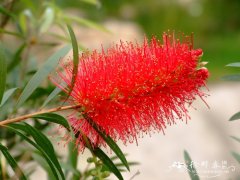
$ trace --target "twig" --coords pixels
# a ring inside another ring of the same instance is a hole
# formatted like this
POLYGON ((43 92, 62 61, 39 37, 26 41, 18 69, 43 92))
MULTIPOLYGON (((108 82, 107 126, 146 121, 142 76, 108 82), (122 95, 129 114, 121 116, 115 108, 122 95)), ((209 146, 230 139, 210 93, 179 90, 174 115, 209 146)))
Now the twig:
POLYGON ((80 108, 82 106, 80 105, 71 105, 69 106, 63 106, 50 109, 46 110, 42 110, 37 112, 32 113, 17 117, 16 118, 8 119, 1 121, 0 122, 0 126, 2 126, 12 123, 19 122, 32 117, 38 115, 46 113, 56 112, 57 111, 61 111, 65 110, 72 109, 80 108))

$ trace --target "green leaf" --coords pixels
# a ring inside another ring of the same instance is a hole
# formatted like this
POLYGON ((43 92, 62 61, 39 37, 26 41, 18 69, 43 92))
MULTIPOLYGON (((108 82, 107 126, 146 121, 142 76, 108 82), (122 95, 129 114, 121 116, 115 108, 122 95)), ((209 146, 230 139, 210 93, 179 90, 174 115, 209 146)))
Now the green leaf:
POLYGON ((77 75, 78 71, 79 57, 78 45, 77 42, 76 37, 71 27, 72 26, 67 25, 68 30, 70 35, 73 49, 73 73, 72 75, 71 86, 68 93, 68 97, 66 98, 67 100, 71 93, 71 92, 74 87, 75 82, 77 75))
POLYGON ((1 5, 0 6, 0 13, 4 14, 5 15, 9 16, 14 19, 15 18, 15 14, 12 13, 5 8, 1 5))
POLYGON ((19 20, 18 18, 18 30, 26 37, 24 38, 28 37, 29 33, 28 30, 30 30, 29 27, 29 25, 31 29, 31 26, 34 26, 36 30, 38 29, 37 25, 38 21, 34 16, 32 12, 34 12, 36 11, 32 9, 32 10, 29 8, 24 8, 26 9, 22 11, 18 16, 19 20))
POLYGON ((85 115, 83 115, 84 117, 92 126, 104 140, 113 151, 118 157, 128 170, 129 172, 130 170, 130 169, 127 161, 124 155, 124 154, 119 147, 112 138, 102 131, 100 129, 96 123, 89 117, 85 115))
POLYGON ((72 166, 72 167, 76 169, 77 168, 78 156, 78 150, 76 146, 75 145, 76 141, 75 143, 76 139, 74 139, 74 141, 69 142, 68 146, 69 156, 68 160, 69 162, 72 166))
POLYGON ((60 88, 56 87, 49 95, 46 99, 41 107, 42 108, 46 106, 50 101, 62 91, 60 88))
POLYGON ((41 46, 43 46, 48 47, 46 46, 52 47, 60 45, 62 45, 58 42, 51 42, 41 41, 42 40, 38 41, 38 45, 41 46))
MULTIPOLYGON (((36 9, 34 2, 35 1, 29 0, 21 0, 21 1, 25 6, 26 7, 30 8, 34 10, 36 9)), ((39 9, 39 6, 38 7, 39 9)))
MULTIPOLYGON (((126 170, 125 169, 121 169, 121 167, 126 166, 124 164, 120 163, 115 163, 115 165, 118 169, 120 172, 126 172, 126 170)), ((132 166, 130 167, 135 166, 141 164, 137 162, 128 162, 129 166, 132 166)), ((108 169, 104 164, 101 170, 103 172, 108 170, 108 169)), ((113 161, 111 157, 110 159, 113 161)))
MULTIPOLYGON (((68 152, 67 165, 69 165, 69 171, 70 169, 73 173, 74 171, 72 178, 70 179, 75 180, 80 179, 81 174, 78 170, 77 168, 78 160, 78 150, 75 144, 76 144, 76 140, 77 139, 73 138, 74 140, 75 141, 70 141, 68 145, 68 152)), ((74 138, 74 135, 72 135, 73 136, 74 138)))
POLYGON ((236 63, 231 63, 225 66, 232 67, 240 67, 240 62, 234 62, 236 63))
POLYGON ((233 152, 231 153, 234 158, 240 163, 240 154, 236 153, 237 152, 233 152))
MULTIPOLYGON (((140 163, 138 162, 129 162, 128 164, 129 166, 133 166, 140 165, 140 163)), ((118 167, 126 166, 122 163, 117 163, 115 164, 117 168, 118 167)))
MULTIPOLYGON (((64 36, 50 32, 47 33, 52 36, 58 40, 59 40, 69 43, 71 42, 71 40, 65 36, 64 36)), ((83 45, 78 42, 78 48, 83 51, 86 51, 86 49, 83 45)))
POLYGON ((222 77, 223 80, 230 81, 240 81, 240 74, 234 74, 232 75, 227 75, 222 77))
MULTIPOLYGON (((115 165, 118 169, 120 172, 126 172, 126 169, 121 169, 121 167, 126 166, 124 164, 120 163, 115 163, 115 165)), ((129 162, 129 164, 128 162, 129 166, 135 166, 141 164, 137 162, 129 162)), ((103 164, 101 171, 104 172, 104 171, 108 171, 108 170, 107 166, 103 164)), ((94 167, 88 170, 90 172, 95 169, 94 167)), ((111 157, 110 159, 114 162, 111 157)))
POLYGON ((65 170, 72 172, 74 175, 75 176, 71 178, 71 180, 75 180, 75 178, 78 178, 76 180, 79 180, 81 176, 81 175, 80 171, 74 168, 68 163, 61 163, 62 168, 65 170))
POLYGON ((18 19, 20 31, 24 34, 26 34, 27 30, 27 19, 25 13, 26 12, 23 12, 19 14, 19 21, 18 19))
POLYGON ((21 130, 28 134, 30 134, 33 138, 38 146, 47 154, 51 161, 54 165, 58 171, 63 180, 64 179, 65 179, 63 172, 55 154, 53 146, 48 138, 42 133, 35 128, 31 126, 26 123, 24 123, 25 125, 16 124, 12 124, 11 127, 20 129, 21 130))
POLYGON ((77 24, 86 26, 92 28, 102 31, 107 32, 109 33, 110 31, 104 27, 96 23, 95 23, 92 21, 81 18, 78 16, 63 15, 63 19, 68 23, 72 21, 73 22, 77 23, 77 24))
POLYGON ((45 10, 43 15, 40 21, 41 21, 40 25, 41 24, 39 32, 42 33, 46 32, 49 28, 53 22, 54 18, 54 9, 50 7, 47 7, 45 10))
POLYGON ((120 172, 110 158, 99 148, 95 148, 93 151, 94 154, 101 160, 102 160, 103 164, 107 166, 109 170, 110 171, 114 173, 116 177, 120 180, 123 180, 123 178, 120 172))
POLYGON ((97 132, 100 134, 100 135, 108 145, 118 157, 128 170, 129 172, 130 170, 129 165, 123 153, 119 147, 115 142, 110 136, 106 136, 106 134, 105 134, 100 131, 97 132))
POLYGON ((18 88, 12 88, 8 90, 4 93, 2 100, 0 104, 0 107, 4 105, 6 102, 11 96, 18 88))
POLYGON ((6 57, 4 52, 3 49, 0 49, 0 103, 2 100, 5 89, 6 83, 7 65, 6 62, 6 57))
POLYGON ((232 138, 240 143, 240 138, 238 138, 234 136, 229 136, 232 138))
POLYGON ((26 123, 24 123, 27 131, 28 131, 38 145, 47 153, 50 158, 51 156, 51 160, 60 174, 60 176, 63 178, 61 179, 65 179, 64 174, 56 156, 53 146, 48 138, 42 133, 35 128, 31 126, 26 123))
MULTIPOLYGON (((118 159, 118 156, 115 155, 111 157, 111 160, 114 161, 114 160, 118 159)), ((124 153, 124 156, 127 156, 129 154, 124 153)))
MULTIPOLYGON (((72 138, 72 141, 69 142, 68 147, 68 155, 66 164, 68 164, 74 171, 79 172, 73 174, 71 179, 74 180, 78 180, 82 176, 81 172, 77 169, 79 153, 78 152, 78 147, 76 142, 77 140, 77 138, 75 138, 75 135, 72 128, 74 128, 70 126, 71 130, 70 134, 72 138)), ((91 148, 90 150, 92 150, 91 148)))
POLYGON ((45 113, 43 114, 38 115, 32 117, 35 118, 46 120, 50 122, 56 123, 61 125, 67 129, 70 130, 70 127, 67 121, 63 116, 53 113, 45 113))
POLYGON ((4 33, 10 35, 12 35, 17 37, 21 37, 23 36, 19 33, 14 32, 10 31, 0 28, 0 33, 4 33))
POLYGON ((54 174, 53 174, 51 169, 44 159, 43 160, 43 155, 39 153, 36 151, 32 153, 32 156, 35 161, 39 163, 37 164, 40 164, 42 168, 43 168, 45 172, 47 172, 48 179, 55 179, 55 178, 54 174))
POLYGON ((8 149, 0 143, 0 149, 8 162, 12 168, 15 173, 16 177, 18 178, 21 177, 19 178, 23 180, 27 180, 27 179, 23 172, 20 168, 15 160, 8 151, 8 149))
POLYGON ((71 46, 66 46, 64 47, 50 57, 43 65, 34 75, 27 84, 24 89, 21 95, 18 100, 17 105, 17 107, 20 107, 29 97, 33 92, 40 84, 51 72, 57 65, 60 58, 67 54, 68 51, 69 53, 70 47, 71 46))
POLYGON ((230 121, 232 121, 240 119, 240 112, 238 112, 232 116, 229 120, 230 121))
POLYGON ((21 59, 21 55, 26 46, 26 43, 23 43, 18 49, 14 55, 12 59, 7 68, 8 74, 11 70, 15 69, 13 68, 15 67, 20 63, 21 59))
POLYGON ((24 132, 28 131, 26 130, 24 125, 18 124, 12 124, 7 126, 6 126, 9 130, 14 132, 29 143, 42 153, 43 156, 47 162, 51 169, 54 175, 57 180, 59 179, 54 164, 51 160, 51 156, 50 158, 47 153, 37 144, 25 135, 18 131, 16 130, 18 129, 23 131, 24 132))
POLYGON ((94 5, 99 6, 101 5, 99 1, 100 0, 80 0, 86 3, 94 5))
POLYGON ((23 12, 23 13, 26 18, 25 20, 28 21, 24 23, 26 23, 26 27, 27 29, 27 24, 30 24, 34 26, 38 26, 37 25, 38 20, 36 18, 33 14, 32 12, 35 12, 29 9, 25 9, 23 12))
POLYGON ((190 157, 187 151, 184 150, 184 156, 185 162, 187 166, 188 172, 191 179, 192 180, 198 180, 200 179, 195 168, 193 164, 193 162, 190 157))

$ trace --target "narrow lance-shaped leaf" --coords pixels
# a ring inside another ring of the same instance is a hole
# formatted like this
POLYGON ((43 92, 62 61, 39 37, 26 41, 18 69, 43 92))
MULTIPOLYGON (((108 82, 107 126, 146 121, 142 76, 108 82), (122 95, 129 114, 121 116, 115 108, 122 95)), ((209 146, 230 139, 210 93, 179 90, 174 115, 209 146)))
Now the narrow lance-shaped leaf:
POLYGON ((41 19, 41 24, 39 32, 40 30, 40 33, 43 33, 47 31, 52 23, 54 19, 54 9, 50 7, 47 7, 45 10, 43 15, 41 19))
MULTIPOLYGON (((4 165, 4 162, 2 161, 0 161, 0 177, 1 177, 5 176, 4 167, 3 169, 4 165)), ((1 155, 0 158, 1 159, 2 159, 1 155)))
MULTIPOLYGON (((68 153, 67 164, 70 165, 71 169, 72 168, 71 172, 72 171, 76 173, 73 173, 73 175, 71 179, 75 180, 80 179, 81 174, 78 170, 77 168, 78 156, 79 155, 77 147, 75 145, 76 138, 75 140, 73 137, 74 141, 71 141, 68 145, 68 153)), ((73 134, 72 136, 74 136, 73 134)))
POLYGON ((11 96, 18 88, 12 88, 8 90, 4 93, 2 100, 1 104, 0 102, 0 107, 4 105, 6 102, 11 96))
POLYGON ((41 107, 42 109, 44 107, 55 97, 62 91, 60 88, 56 87, 49 95, 46 99, 41 107))
POLYGON ((240 81, 240 74, 233 74, 231 75, 227 75, 222 77, 223 80, 230 81, 240 81))
POLYGON ((225 66, 232 67, 240 67, 240 62, 234 62, 236 63, 231 63, 225 66))
POLYGON ((23 37, 20 33, 15 32, 6 30, 7 29, 0 28, 0 33, 4 33, 10 35, 15 36, 20 38, 23 37))
POLYGON ((7 71, 6 57, 4 52, 3 49, 0 49, 0 103, 2 100, 5 89, 6 81, 6 76, 7 72, 6 69, 7 71))
POLYGON ((97 124, 89 117, 87 115, 83 115, 84 117, 92 126, 105 141, 108 145, 118 157, 128 170, 130 170, 128 163, 123 153, 119 147, 110 136, 106 135, 103 131, 101 131, 97 124))
POLYGON ((61 166, 65 171, 65 176, 67 177, 68 176, 68 172, 70 172, 75 176, 71 177, 71 180, 77 180, 81 179, 82 176, 80 171, 79 170, 74 168, 68 163, 63 163, 62 161, 61 166))
POLYGON ((40 163, 40 165, 44 170, 47 174, 49 180, 50 179, 55 179, 55 178, 54 174, 53 174, 51 169, 47 163, 43 158, 42 154, 41 154, 36 151, 32 153, 32 156, 35 162, 36 161, 39 165, 40 163))
MULTIPOLYGON (((52 162, 60 174, 63 180, 64 179, 65 179, 64 175, 59 162, 58 161, 55 153, 54 150, 53 146, 48 138, 42 133, 35 128, 24 122, 25 126, 19 127, 19 125, 18 124, 19 129, 20 129, 25 132, 31 135, 37 144, 38 145, 43 149, 50 158, 52 162)), ((15 125, 14 125, 15 127, 17 126, 15 125)))
POLYGON ((80 0, 82 1, 93 5, 100 6, 102 4, 98 1, 100 0, 80 0))
MULTIPOLYGON (((119 156, 115 155, 110 158, 112 161, 113 161, 119 158, 117 157, 119 156)), ((128 154, 124 153, 125 158, 128 154)))
MULTIPOLYGON (((59 40, 69 43, 72 41, 70 39, 64 36, 57 34, 49 32, 48 33, 48 34, 56 38, 58 39, 56 40, 59 40)), ((78 42, 78 48, 83 51, 87 50, 86 49, 86 47, 85 47, 81 44, 78 42)))
POLYGON ((64 20, 68 23, 69 22, 76 22, 77 24, 86 26, 92 28, 102 31, 110 33, 110 31, 104 27, 92 21, 81 18, 76 16, 64 15, 63 16, 64 20))
POLYGON ((72 72, 73 74, 72 75, 71 86, 69 90, 68 97, 65 99, 68 99, 69 95, 70 97, 71 92, 74 87, 75 82, 77 75, 78 71, 79 57, 78 45, 77 42, 76 37, 71 27, 72 26, 67 25, 68 30, 70 35, 73 49, 73 72, 72 72))
MULTIPOLYGON (((125 165, 121 163, 115 163, 115 165, 118 169, 120 172, 126 172, 126 169, 120 169, 124 166, 125 168, 125 165)), ((128 165, 132 167, 133 166, 139 165, 141 163, 135 162, 128 162, 128 165)), ((109 169, 104 165, 103 164, 102 171, 105 171, 109 169)), ((114 162, 111 157, 110 159, 114 162)))
POLYGON ((193 162, 190 157, 187 151, 184 151, 184 155, 185 163, 186 163, 188 172, 191 179, 192 180, 199 180, 199 177, 195 168, 193 162))
POLYGON ((70 130, 70 127, 67 121, 63 116, 53 113, 43 113, 45 114, 42 114, 38 115, 32 117, 35 118, 36 118, 45 120, 49 122, 57 123, 57 124, 61 125, 67 129, 70 130))
POLYGON ((51 158, 51 160, 54 164, 59 173, 63 180, 64 178, 65 180, 64 174, 60 165, 60 163, 59 163, 55 153, 54 150, 53 146, 49 139, 42 133, 35 128, 31 126, 26 123, 25 122, 25 126, 28 131, 32 136, 35 141, 51 158))
POLYGON ((15 18, 15 14, 11 12, 5 8, 1 5, 0 6, 0 13, 1 13, 10 17, 14 19, 15 18))
POLYGON ((38 6, 36 6, 36 4, 37 2, 30 0, 21 0, 21 2, 29 9, 36 10, 36 9, 40 7, 38 6))
POLYGON ((54 165, 52 161, 51 162, 51 157, 49 157, 47 153, 37 144, 25 135, 17 130, 18 129, 23 131, 26 132, 26 129, 24 125, 18 124, 10 124, 12 125, 8 125, 7 128, 12 131, 18 135, 33 146, 38 150, 40 151, 50 167, 53 173, 53 174, 57 180, 59 179, 54 165))
POLYGON ((19 14, 18 17, 18 24, 19 30, 21 33, 25 35, 27 32, 27 18, 24 12, 23 12, 19 14))
POLYGON ((69 159, 71 166, 72 164, 72 167, 76 169, 77 165, 78 155, 78 150, 75 145, 75 142, 71 141, 69 144, 69 148, 68 146, 69 150, 69 157, 68 161, 69 159))
POLYGON ((120 180, 123 180, 123 178, 120 172, 110 158, 99 148, 95 148, 93 151, 93 152, 104 164, 105 165, 107 166, 108 170, 114 173, 116 177, 120 180))
POLYGON ((21 55, 26 46, 26 43, 23 43, 18 49, 14 55, 12 59, 7 68, 8 72, 8 73, 12 70, 20 63, 21 59, 21 55))
MULTIPOLYGON (((129 167, 130 166, 134 166, 139 165, 141 164, 138 162, 128 162, 129 167)), ((117 167, 119 167, 126 166, 124 164, 120 163, 115 163, 116 168, 117 167)))
POLYGON ((230 136, 230 137, 240 143, 240 138, 238 138, 234 136, 230 136))
POLYGON ((229 120, 230 121, 232 121, 240 119, 240 112, 238 112, 232 116, 229 120))
POLYGON ((23 172, 15 160, 8 151, 8 149, 0 143, 0 149, 3 154, 11 167, 12 167, 13 170, 16 174, 16 178, 19 178, 23 180, 27 180, 27 179, 23 172))
POLYGON ((239 164, 240 162, 240 154, 236 153, 237 152, 232 152, 233 157, 238 161, 239 164))
POLYGON ((50 57, 43 65, 34 75, 27 84, 24 89, 21 95, 18 100, 17 107, 20 107, 30 96, 33 92, 40 84, 51 72, 57 65, 60 58, 66 55, 69 50, 70 50, 70 46, 66 46, 64 47, 50 57))

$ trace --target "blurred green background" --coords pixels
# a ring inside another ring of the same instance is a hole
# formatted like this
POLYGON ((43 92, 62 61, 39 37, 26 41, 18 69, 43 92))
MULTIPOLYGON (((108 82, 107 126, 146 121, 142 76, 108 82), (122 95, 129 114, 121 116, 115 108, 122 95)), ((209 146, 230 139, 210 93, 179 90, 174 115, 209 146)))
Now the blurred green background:
POLYGON ((107 19, 116 19, 122 21, 130 21, 138 24, 148 36, 155 35, 160 36, 163 31, 172 30, 184 32, 186 34, 194 32, 195 48, 201 47, 204 51, 203 60, 210 62, 207 66, 211 73, 211 81, 219 81, 223 75, 237 72, 237 70, 233 68, 225 67, 226 64, 240 60, 240 0, 128 0, 102 0, 97 7, 79 1, 73 0, 66 1, 64 0, 58 0, 58 3, 67 8, 79 6, 84 15, 93 20, 99 22, 101 22, 107 19))
POLYGON ((108 20, 114 20, 124 22, 129 22, 137 24, 148 37, 153 36, 151 35, 161 36, 162 32, 169 30, 174 30, 177 32, 183 32, 186 34, 194 33, 195 48, 202 48, 204 51, 203 61, 210 62, 207 66, 211 73, 210 81, 220 81, 222 76, 229 74, 233 74, 237 72, 236 68, 225 67, 225 65, 233 62, 240 61, 240 55, 239 51, 240 43, 240 0, 66 0, 33 0, 13 0, 16 1, 14 9, 15 12, 19 12, 27 5, 36 14, 41 15, 47 2, 56 4, 63 11, 68 10, 76 12, 83 18, 99 24, 108 20))

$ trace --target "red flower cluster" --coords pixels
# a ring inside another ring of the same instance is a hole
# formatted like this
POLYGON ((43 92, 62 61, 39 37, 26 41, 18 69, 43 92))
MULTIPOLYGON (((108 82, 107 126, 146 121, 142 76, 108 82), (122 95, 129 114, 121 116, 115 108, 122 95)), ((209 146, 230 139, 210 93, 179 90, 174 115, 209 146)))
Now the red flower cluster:
MULTIPOLYGON (((100 52, 94 51, 90 53, 83 54, 80 58, 77 75, 74 87, 70 94, 72 98, 71 103, 80 104, 83 108, 83 113, 95 121, 96 124, 116 141, 120 139, 125 143, 137 140, 138 136, 151 131, 163 131, 167 124, 170 125, 174 123, 176 119, 188 118, 186 106, 191 104, 194 99, 198 96, 202 98, 204 95, 200 88, 205 85, 205 82, 209 75, 208 71, 205 67, 201 66, 200 59, 202 55, 202 49, 192 49, 191 37, 184 37, 181 43, 179 39, 174 39, 174 34, 171 35, 164 33, 162 43, 153 37, 149 43, 146 38, 142 45, 136 44, 129 42, 122 42, 104 51, 100 52)), ((90 139, 94 146, 100 146, 105 144, 98 134, 81 114, 75 113, 68 118, 76 134, 79 130, 83 133, 90 139)), ((68 85, 66 87, 58 84, 56 80, 54 82, 68 94, 71 83, 73 65, 72 61, 64 64, 57 70, 58 77, 68 85)), ((80 145, 80 149, 84 149, 84 143, 81 135, 78 138, 78 145, 80 145)))

